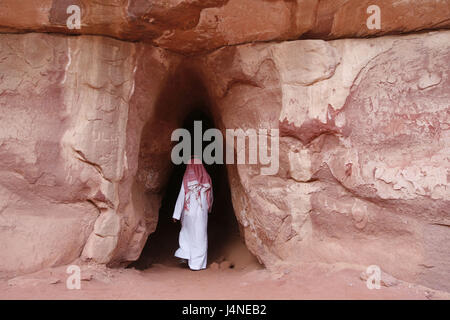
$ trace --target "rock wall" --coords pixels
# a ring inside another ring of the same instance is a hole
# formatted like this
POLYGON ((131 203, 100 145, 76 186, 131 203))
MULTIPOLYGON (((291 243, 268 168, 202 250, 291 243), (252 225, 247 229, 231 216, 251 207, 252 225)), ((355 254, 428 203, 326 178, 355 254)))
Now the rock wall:
MULTIPOLYGON (((10 272, 24 272, 31 271, 51 265, 67 263, 79 257, 99 211, 91 204, 85 201, 89 188, 89 179, 78 179, 70 183, 69 168, 72 164, 67 162, 66 151, 60 144, 70 126, 69 107, 66 103, 63 84, 67 81, 66 70, 68 63, 68 39, 63 37, 53 37, 36 34, 27 35, 0 35, 0 70, 1 75, 0 92, 0 155, 1 194, 0 215, 0 270, 10 272)), ((86 168, 85 176, 93 175, 92 168, 86 168)))
MULTIPOLYGON (((131 186, 126 179, 137 172, 137 152, 133 149, 140 140, 136 136, 142 129, 143 124, 132 125, 138 115, 133 113, 129 117, 130 109, 136 108, 135 77, 141 70, 158 76, 143 81, 140 85, 147 85, 145 103, 149 103, 146 113, 151 110, 151 103, 163 82, 171 64, 171 57, 159 49, 145 45, 123 42, 102 37, 85 36, 72 38, 40 34, 2 35, 0 41, 1 70, 0 103, 2 109, 0 146, 1 198, 1 231, 0 270, 9 273, 30 272, 48 266, 68 263, 81 256, 104 264, 112 261, 120 238, 128 246, 128 238, 139 232, 142 221, 136 217, 131 198, 131 186)), ((147 232, 140 241, 145 243, 147 232)))
POLYGON ((262 176, 252 165, 239 165, 229 169, 233 202, 238 219, 245 228, 247 245, 267 266, 290 265, 300 261, 323 262, 347 262, 363 265, 377 264, 396 277, 437 287, 449 289, 450 254, 448 249, 450 209, 449 168, 449 69, 450 61, 449 32, 436 32, 421 35, 333 41, 309 40, 271 44, 257 44, 222 49, 202 59, 203 71, 222 125, 227 128, 279 128, 282 137, 280 144, 280 169, 277 176, 262 176))
POLYGON ((110 36, 122 40, 145 41, 166 49, 187 54, 205 52, 226 46, 258 41, 296 40, 301 37, 327 39, 371 36, 450 27, 450 9, 449 0, 413 0, 405 1, 383 0, 193 0, 108 0, 99 1, 77 0, 1 0, 0 32, 60 32, 66 34, 90 34, 110 36), (66 9, 71 5, 77 5, 81 11, 81 29, 68 29, 66 24, 69 16, 66 9), (380 8, 382 21, 380 29, 369 29, 366 23, 371 14, 366 11, 374 3, 380 8))
POLYGON ((0 34, 0 271, 9 274, 25 273, 81 259, 118 267, 138 258, 149 234, 155 231, 161 197, 170 175, 170 134, 197 105, 207 106, 218 128, 267 129, 280 130, 280 170, 273 176, 260 175, 260 165, 227 165, 235 212, 248 248, 269 268, 293 267, 300 262, 348 263, 363 266, 375 264, 398 278, 450 291, 449 101, 450 31, 440 31, 362 39, 335 39, 448 27, 449 7, 446 1, 379 2, 387 8, 382 30, 372 31, 362 27, 367 17, 365 1, 222 1, 114 2, 103 5, 78 0, 84 14, 82 32, 65 30, 66 1, 1 2, 0 31, 9 33, 30 31, 99 34, 72 36, 40 33, 0 34), (296 39, 301 36, 315 39, 267 43, 235 44, 273 40, 296 39), (193 57, 170 52, 203 53, 193 57))

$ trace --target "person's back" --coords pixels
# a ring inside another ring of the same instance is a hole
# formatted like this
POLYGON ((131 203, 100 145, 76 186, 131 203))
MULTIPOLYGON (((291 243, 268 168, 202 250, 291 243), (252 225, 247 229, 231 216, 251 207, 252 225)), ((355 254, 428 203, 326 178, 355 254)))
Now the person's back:
POLYGON ((200 270, 206 268, 207 260, 207 230, 208 214, 211 210, 213 197, 211 180, 200 160, 194 159, 188 163, 174 211, 173 216, 174 221, 181 220, 182 226, 179 237, 179 247, 175 254, 176 257, 187 260, 189 267, 193 270, 200 270))

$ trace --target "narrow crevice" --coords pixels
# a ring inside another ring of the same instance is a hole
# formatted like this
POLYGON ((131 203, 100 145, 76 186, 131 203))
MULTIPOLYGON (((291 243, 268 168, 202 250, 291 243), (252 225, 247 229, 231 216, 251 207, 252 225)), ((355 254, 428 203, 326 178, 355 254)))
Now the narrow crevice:
MULTIPOLYGON (((248 250, 240 234, 239 226, 233 208, 225 164, 214 164, 210 165, 204 164, 212 180, 214 201, 212 211, 208 217, 208 265, 215 262, 219 263, 225 261, 229 269, 239 269, 251 265, 259 267, 257 260, 248 250)), ((173 255, 178 246, 178 237, 181 225, 172 221, 172 215, 182 181, 186 165, 172 165, 171 173, 166 185, 158 215, 158 224, 155 232, 149 235, 148 239, 139 259, 128 267, 144 270, 156 265, 162 265, 174 267, 178 266, 178 261, 173 255)), ((215 127, 206 108, 200 107, 195 109, 188 114, 183 123, 183 128, 188 130, 193 137, 194 121, 202 121, 202 131, 215 127)))
POLYGON ((88 160, 82 151, 74 149, 72 150, 79 156, 75 158, 91 166, 101 175, 103 179, 111 183, 113 182, 105 176, 103 172, 103 170, 100 165, 97 164, 88 160))

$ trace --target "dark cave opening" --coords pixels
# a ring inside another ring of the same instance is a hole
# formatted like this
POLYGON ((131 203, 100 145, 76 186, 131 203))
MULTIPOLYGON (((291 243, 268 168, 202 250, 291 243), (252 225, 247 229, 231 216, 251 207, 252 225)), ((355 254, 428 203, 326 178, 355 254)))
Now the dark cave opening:
MULTIPOLYGON (((260 265, 255 257, 249 252, 241 236, 238 223, 236 219, 232 204, 230 188, 225 164, 215 164, 209 165, 204 165, 212 180, 214 201, 212 210, 208 218, 208 266, 214 262, 228 261, 231 268, 241 269, 251 265, 259 269, 260 265)), ((178 238, 181 224, 172 222, 172 215, 181 185, 186 166, 182 164, 179 165, 172 165, 172 170, 165 189, 159 210, 157 227, 154 233, 150 234, 138 260, 128 266, 141 270, 145 270, 157 264, 169 266, 175 266, 179 265, 178 259, 173 255, 178 247, 178 238)), ((209 114, 201 108, 193 111, 188 114, 183 124, 183 128, 188 130, 194 137, 194 121, 201 121, 203 133, 210 128, 214 128, 214 124, 209 114)), ((203 142, 202 149, 210 142, 203 142)))

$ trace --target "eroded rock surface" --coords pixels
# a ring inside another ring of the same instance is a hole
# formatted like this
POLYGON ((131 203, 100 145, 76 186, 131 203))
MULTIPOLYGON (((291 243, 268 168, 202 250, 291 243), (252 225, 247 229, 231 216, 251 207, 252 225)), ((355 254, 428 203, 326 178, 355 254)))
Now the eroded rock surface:
POLYGON ((450 4, 448 0, 424 0, 402 1, 384 0, 374 2, 370 0, 325 0, 297 0, 293 1, 277 0, 147 0, 117 0, 99 1, 77 0, 29 0, 23 1, 1 0, 0 32, 27 32, 31 31, 105 35, 124 40, 144 40, 164 48, 188 54, 208 51, 225 46, 260 41, 296 40, 300 37, 331 39, 350 37, 358 37, 408 32, 428 29, 449 28, 450 4), (68 29, 67 21, 71 14, 66 13, 70 5, 77 5, 81 10, 81 29, 68 29), (380 8, 381 24, 379 29, 370 29, 367 25, 367 21, 374 12, 367 9, 375 4, 380 8))
POLYGON ((439 250, 449 235, 449 127, 449 62, 448 31, 421 35, 379 38, 368 40, 338 40, 329 42, 313 40, 273 44, 246 45, 235 48, 225 48, 203 58, 204 71, 220 122, 225 128, 279 128, 282 136, 280 144, 280 169, 277 176, 261 176, 254 166, 241 164, 228 169, 236 214, 245 231, 247 246, 267 265, 292 263, 296 260, 337 262, 344 261, 365 265, 377 264, 396 277, 432 285, 448 288, 450 255, 439 250))
MULTIPOLYGON (((138 258, 150 233, 156 228, 160 203, 171 169, 171 134, 197 105, 207 106, 218 128, 266 129, 269 134, 281 133, 279 171, 273 176, 261 175, 260 165, 227 165, 235 213, 247 246, 267 268, 276 269, 303 263, 348 263, 362 266, 377 265, 397 279, 420 283, 438 289, 450 290, 450 191, 449 100, 450 31, 440 31, 362 39, 329 39, 369 36, 449 27, 449 1, 378 1, 382 11, 382 30, 365 29, 368 1, 278 1, 194 1, 113 1, 105 2, 69 1, 82 7, 82 33, 102 35, 70 36, 40 33, 0 34, 0 272, 19 274, 73 262, 78 258, 112 266, 125 265, 138 258), (314 39, 283 42, 300 36, 314 39), (188 57, 171 51, 198 55, 188 57)), ((81 33, 65 29, 67 1, 5 1, 1 1, 0 31, 8 33, 37 31, 42 32, 81 33)))
POLYGON ((159 73, 162 77, 154 77, 149 87, 158 90, 158 82, 162 82, 170 63, 161 50, 144 45, 123 42, 101 37, 87 37, 71 38, 39 34, 2 35, 0 42, 2 80, 0 84, 1 124, 1 231, 1 271, 18 273, 36 270, 44 266, 71 262, 82 254, 83 258, 105 263, 112 261, 120 242, 119 238, 138 232, 142 219, 126 216, 131 207, 131 184, 124 183, 128 175, 136 173, 137 159, 136 152, 127 154, 127 134, 129 106, 135 90, 135 74, 138 70, 137 65, 152 73, 159 73), (128 189, 122 195, 120 185, 125 185, 128 189))

